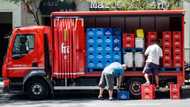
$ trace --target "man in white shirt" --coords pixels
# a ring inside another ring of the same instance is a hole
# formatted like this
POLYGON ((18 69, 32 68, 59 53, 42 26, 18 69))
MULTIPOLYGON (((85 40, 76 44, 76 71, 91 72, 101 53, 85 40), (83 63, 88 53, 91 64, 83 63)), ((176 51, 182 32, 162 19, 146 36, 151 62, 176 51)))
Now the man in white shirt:
POLYGON ((149 45, 145 52, 145 56, 147 56, 147 58, 145 66, 143 71, 145 79, 146 79, 146 83, 144 84, 150 84, 149 75, 150 74, 151 74, 155 77, 156 83, 156 87, 159 87, 159 78, 158 73, 160 62, 160 57, 161 59, 163 55, 162 50, 158 44, 156 43, 156 39, 152 41, 151 45, 149 45))
POLYGON ((117 87, 120 87, 122 81, 122 77, 124 74, 124 70, 126 69, 126 65, 125 64, 121 65, 121 64, 117 62, 114 62, 112 63, 107 66, 106 66, 102 72, 102 73, 99 84, 100 89, 98 99, 102 99, 103 97, 103 92, 106 85, 108 86, 109 100, 112 100, 113 99, 112 94, 113 96, 114 80, 115 76, 117 79, 117 87))

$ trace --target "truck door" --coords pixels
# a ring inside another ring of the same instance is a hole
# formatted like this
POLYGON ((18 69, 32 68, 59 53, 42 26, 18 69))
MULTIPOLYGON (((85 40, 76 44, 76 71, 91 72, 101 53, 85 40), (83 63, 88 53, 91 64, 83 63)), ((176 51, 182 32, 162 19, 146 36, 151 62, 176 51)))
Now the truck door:
POLYGON ((54 44, 54 53, 53 60, 54 58, 53 76, 56 78, 62 79, 67 78, 77 78, 84 74, 85 62, 85 40, 84 27, 84 23, 83 19, 79 18, 64 18, 56 17, 58 18, 54 18, 54 32, 53 30, 54 36, 53 42, 54 44))
POLYGON ((11 41, 10 48, 8 52, 7 69, 8 76, 11 78, 12 77, 22 78, 22 77, 26 76, 26 75, 31 69, 35 69, 38 65, 37 63, 37 59, 35 59, 37 55, 36 48, 37 48, 35 44, 36 39, 36 35, 37 33, 32 32, 28 32, 26 33, 15 33, 11 41))

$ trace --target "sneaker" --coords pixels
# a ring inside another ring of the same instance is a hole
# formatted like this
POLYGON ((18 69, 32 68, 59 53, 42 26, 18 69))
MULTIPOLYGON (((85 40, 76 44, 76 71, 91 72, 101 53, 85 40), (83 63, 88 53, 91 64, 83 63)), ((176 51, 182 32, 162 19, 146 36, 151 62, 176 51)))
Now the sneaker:
POLYGON ((99 101, 100 100, 103 100, 104 99, 103 96, 98 96, 99 101))
POLYGON ((109 100, 112 101, 113 99, 113 97, 109 97, 109 100))
POLYGON ((150 82, 147 82, 142 85, 150 85, 150 82))

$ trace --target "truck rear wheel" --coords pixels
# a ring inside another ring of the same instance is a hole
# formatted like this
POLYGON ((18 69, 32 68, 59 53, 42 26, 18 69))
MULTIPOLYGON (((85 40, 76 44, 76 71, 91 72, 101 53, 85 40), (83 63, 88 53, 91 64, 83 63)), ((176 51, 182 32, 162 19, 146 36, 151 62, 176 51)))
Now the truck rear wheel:
POLYGON ((49 93, 49 88, 46 82, 42 79, 32 79, 32 80, 28 82, 26 87, 26 91, 28 95, 31 99, 42 99, 47 98, 47 97, 49 93))
POLYGON ((132 97, 136 98, 140 98, 141 94, 141 84, 142 84, 144 80, 141 78, 131 78, 133 79, 129 79, 128 82, 127 81, 129 91, 132 96, 132 97))

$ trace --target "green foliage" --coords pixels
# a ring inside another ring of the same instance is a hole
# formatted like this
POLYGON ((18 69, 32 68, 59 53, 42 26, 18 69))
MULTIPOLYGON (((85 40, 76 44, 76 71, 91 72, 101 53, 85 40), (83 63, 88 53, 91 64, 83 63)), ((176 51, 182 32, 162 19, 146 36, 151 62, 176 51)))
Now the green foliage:
POLYGON ((105 6, 107 7, 103 8, 101 9, 103 10, 140 10, 149 9, 153 8, 149 5, 147 4, 150 3, 146 1, 148 0, 92 0, 97 3, 101 3, 105 6))
POLYGON ((36 1, 39 1, 37 0, 7 0, 16 4, 20 2, 27 3, 32 3, 36 1))
POLYGON ((20 0, 7 0, 11 2, 12 2, 16 4, 17 3, 22 1, 20 0))
MULTIPOLYGON (((99 3, 101 3, 111 8, 103 8, 100 10, 143 10, 160 9, 170 9, 181 8, 182 6, 182 2, 185 0, 87 0, 92 2, 93 1, 99 3)), ((190 1, 190 0, 186 0, 186 1, 190 1)))

